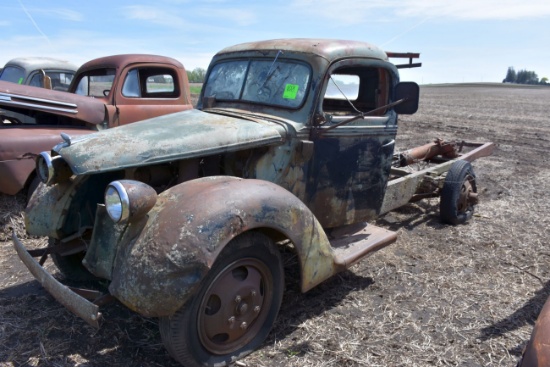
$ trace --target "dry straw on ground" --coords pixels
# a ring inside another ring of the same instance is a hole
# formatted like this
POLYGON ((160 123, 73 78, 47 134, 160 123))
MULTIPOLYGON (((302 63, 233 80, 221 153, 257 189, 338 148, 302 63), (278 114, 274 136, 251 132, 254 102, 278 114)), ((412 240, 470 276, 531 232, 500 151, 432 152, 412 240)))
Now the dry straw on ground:
MULTIPOLYGON (((425 143, 434 138, 494 141, 498 147, 494 156, 473 162, 482 199, 475 216, 468 225, 450 226, 441 224, 438 217, 438 201, 434 199, 406 206, 379 219, 376 224, 399 232, 398 242, 304 294, 300 293, 297 285, 296 259, 286 250, 287 287, 283 305, 274 329, 263 346, 238 364, 242 366, 513 366, 531 333, 533 323, 550 291, 550 252, 548 248, 550 207, 547 194, 550 190, 550 165, 547 160, 550 149, 550 117, 547 112, 550 89, 474 86, 453 86, 423 87, 419 113, 401 118, 397 149, 404 149, 425 143)), ((176 366, 162 346, 155 320, 141 317, 115 303, 104 308, 105 322, 101 330, 95 330, 70 314, 39 287, 18 260, 8 239, 12 228, 23 235, 21 211, 24 199, 1 196, 0 201, 0 263, 3 269, 0 281, 0 366, 176 366)), ((37 247, 45 239, 31 238, 25 242, 37 247)))

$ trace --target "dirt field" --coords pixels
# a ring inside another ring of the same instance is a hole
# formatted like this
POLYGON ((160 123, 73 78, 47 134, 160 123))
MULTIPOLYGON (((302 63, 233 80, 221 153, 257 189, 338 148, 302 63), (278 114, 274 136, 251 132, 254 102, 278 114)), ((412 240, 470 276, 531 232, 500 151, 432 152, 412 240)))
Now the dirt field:
MULTIPOLYGON (((550 291, 550 250, 547 243, 550 236, 550 166, 548 156, 550 149, 550 88, 522 88, 498 85, 423 86, 419 113, 401 118, 398 150, 426 143, 433 138, 493 141, 498 145, 494 155, 474 162, 481 202, 472 221, 456 227, 441 224, 438 215, 438 199, 412 204, 381 218, 376 224, 399 232, 398 242, 305 294, 299 293, 292 269, 295 259, 286 255, 287 291, 274 329, 263 346, 241 362, 242 366, 514 366, 529 337, 533 323, 550 291)), ((0 197, 0 366, 177 366, 163 348, 155 319, 142 318, 115 303, 102 309, 106 320, 101 329, 95 330, 67 311, 38 286, 18 259, 8 238, 13 227, 23 236, 21 213, 24 198, 0 197)), ((27 239, 26 243, 43 244, 45 239, 27 239)), ((55 271, 49 260, 48 267, 55 271)))

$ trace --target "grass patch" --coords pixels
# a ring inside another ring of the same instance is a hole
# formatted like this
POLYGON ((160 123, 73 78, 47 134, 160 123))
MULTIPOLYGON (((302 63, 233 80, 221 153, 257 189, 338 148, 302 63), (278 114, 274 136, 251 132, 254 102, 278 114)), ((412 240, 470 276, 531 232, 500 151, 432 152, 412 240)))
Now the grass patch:
POLYGON ((190 86, 190 93, 193 94, 200 94, 202 89, 202 85, 200 86, 190 86))

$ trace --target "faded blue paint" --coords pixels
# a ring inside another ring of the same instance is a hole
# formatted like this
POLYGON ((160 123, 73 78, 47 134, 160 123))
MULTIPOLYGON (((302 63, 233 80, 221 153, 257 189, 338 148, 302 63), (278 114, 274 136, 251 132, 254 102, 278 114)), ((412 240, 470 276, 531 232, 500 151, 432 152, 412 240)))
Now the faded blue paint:
POLYGON ((104 172, 146 165, 223 153, 262 146, 283 143, 285 131, 276 124, 254 122, 249 120, 207 113, 196 110, 190 110, 138 122, 103 131, 73 140, 70 146, 64 142, 54 148, 70 165, 74 173, 78 175, 104 172))

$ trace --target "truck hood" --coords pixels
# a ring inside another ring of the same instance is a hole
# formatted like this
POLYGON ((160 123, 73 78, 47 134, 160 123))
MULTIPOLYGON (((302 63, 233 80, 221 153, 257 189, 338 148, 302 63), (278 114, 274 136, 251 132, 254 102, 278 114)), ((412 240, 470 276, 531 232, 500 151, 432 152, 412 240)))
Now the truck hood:
POLYGON ((0 81, 0 106, 11 107, 38 111, 42 111, 65 116, 88 122, 92 124, 99 124, 103 122, 105 118, 105 103, 98 99, 66 92, 52 90, 25 85, 20 85, 4 81, 0 81))
POLYGON ((171 161, 205 156, 269 145, 282 144, 287 131, 279 125, 261 121, 255 121, 203 112, 198 110, 187 110, 105 130, 57 145, 53 150, 61 155, 77 175, 103 172, 171 161))

